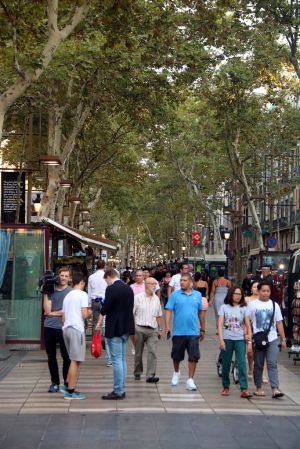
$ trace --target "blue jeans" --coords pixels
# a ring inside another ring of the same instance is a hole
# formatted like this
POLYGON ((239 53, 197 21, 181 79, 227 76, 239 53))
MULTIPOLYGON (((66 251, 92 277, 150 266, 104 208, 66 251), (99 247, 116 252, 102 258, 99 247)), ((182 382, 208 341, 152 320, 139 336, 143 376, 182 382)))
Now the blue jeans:
POLYGON ((111 356, 108 344, 108 340, 109 339, 105 338, 105 346, 106 358, 107 362, 111 362, 111 356))
POLYGON ((125 392, 125 384, 127 372, 126 354, 128 335, 124 335, 120 337, 107 338, 108 347, 111 357, 113 367, 114 379, 114 392, 117 394, 121 394, 125 392))

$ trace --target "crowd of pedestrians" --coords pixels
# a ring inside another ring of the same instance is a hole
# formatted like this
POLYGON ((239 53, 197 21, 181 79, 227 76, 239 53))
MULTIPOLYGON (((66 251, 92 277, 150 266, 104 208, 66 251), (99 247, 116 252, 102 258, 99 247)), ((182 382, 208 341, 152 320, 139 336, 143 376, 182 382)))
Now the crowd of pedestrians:
POLYGON ((160 381, 157 374, 158 346, 159 339, 172 337, 171 357, 173 365, 173 373, 169 380, 173 388, 181 381, 180 365, 187 352, 188 366, 187 390, 194 391, 198 388, 194 378, 197 365, 200 359, 200 343, 205 337, 205 315, 208 308, 213 307, 220 350, 219 361, 222 365, 222 396, 230 395, 230 380, 229 376, 233 354, 238 368, 241 399, 253 396, 248 387, 248 380, 254 378, 255 396, 266 396, 261 384, 270 382, 273 398, 284 396, 279 387, 277 364, 279 345, 285 350, 286 344, 280 308, 272 299, 272 277, 268 267, 264 267, 260 276, 248 272, 242 286, 233 285, 226 277, 223 270, 219 270, 217 277, 211 280, 207 271, 192 273, 191 266, 185 263, 178 267, 178 272, 172 272, 162 265, 155 269, 124 270, 121 274, 114 268, 105 266, 104 261, 98 260, 95 273, 86 280, 81 273, 73 273, 66 267, 59 269, 59 285, 52 295, 44 294, 45 340, 51 382, 49 393, 63 392, 65 399, 85 399, 85 395, 75 389, 80 364, 85 360, 85 321, 91 317, 93 333, 101 332, 104 340, 107 366, 112 367, 114 380, 112 391, 103 395, 102 400, 124 400, 126 396, 127 365, 126 358, 127 345, 130 339, 134 356, 134 380, 141 381, 144 372, 146 382, 155 384, 160 381), (63 362, 63 383, 60 382, 56 353, 56 343, 59 344, 63 362), (147 350, 146 367, 142 366, 145 346, 147 350), (73 288, 68 287, 72 278, 73 288))

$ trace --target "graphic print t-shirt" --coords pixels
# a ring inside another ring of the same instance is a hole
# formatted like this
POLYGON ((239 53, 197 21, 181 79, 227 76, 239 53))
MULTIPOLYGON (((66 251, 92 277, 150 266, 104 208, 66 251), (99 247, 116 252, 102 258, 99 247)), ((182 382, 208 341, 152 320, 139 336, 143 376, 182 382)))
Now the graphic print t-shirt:
MULTIPOLYGON (((265 302, 258 299, 257 300, 251 301, 248 306, 249 317, 252 322, 253 328, 253 334, 263 331, 267 331, 272 316, 273 310, 273 301, 269 300, 265 302)), ((275 303, 275 312, 274 319, 269 332, 268 337, 268 342, 274 341, 277 337, 276 322, 282 320, 282 315, 279 307, 277 303, 275 303)))
POLYGON ((223 329, 223 338, 230 340, 244 340, 244 319, 248 314, 247 307, 234 307, 228 304, 223 304, 219 310, 219 316, 224 316, 223 329))

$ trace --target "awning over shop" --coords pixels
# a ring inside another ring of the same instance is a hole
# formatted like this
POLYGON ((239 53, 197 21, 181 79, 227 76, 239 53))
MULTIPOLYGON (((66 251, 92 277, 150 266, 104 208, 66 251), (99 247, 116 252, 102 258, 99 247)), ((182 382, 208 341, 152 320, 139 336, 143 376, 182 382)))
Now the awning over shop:
POLYGON ((73 237, 82 243, 88 245, 92 247, 104 248, 112 250, 117 250, 118 248, 117 242, 103 238, 99 236, 95 236, 89 233, 61 224, 49 218, 43 217, 42 216, 41 221, 50 225, 73 237))

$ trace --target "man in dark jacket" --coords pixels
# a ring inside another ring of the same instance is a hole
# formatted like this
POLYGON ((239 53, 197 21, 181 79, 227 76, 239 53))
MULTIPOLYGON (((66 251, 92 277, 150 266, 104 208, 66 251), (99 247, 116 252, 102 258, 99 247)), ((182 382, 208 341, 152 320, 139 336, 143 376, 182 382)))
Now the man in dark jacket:
POLYGON ((252 278, 253 276, 251 271, 249 270, 248 269, 246 276, 243 280, 242 285, 242 289, 246 297, 247 296, 251 296, 251 291, 252 281, 253 283, 252 278))
POLYGON ((114 388, 112 392, 102 396, 102 399, 109 400, 124 399, 126 394, 125 391, 125 384, 127 371, 126 352, 127 342, 129 335, 134 335, 135 331, 133 311, 134 303, 134 295, 132 289, 120 280, 118 272, 112 268, 105 271, 104 278, 108 285, 105 295, 105 298, 95 330, 100 331, 102 324, 103 316, 106 316, 105 329, 105 336, 107 340, 112 360, 114 376, 114 388))

